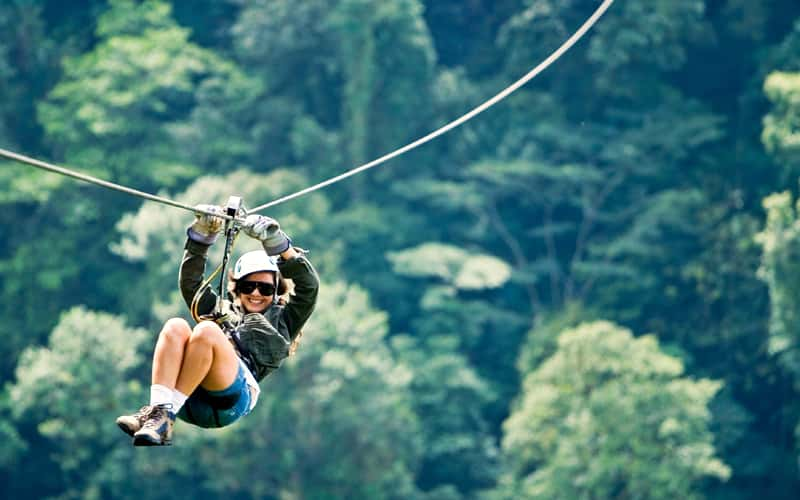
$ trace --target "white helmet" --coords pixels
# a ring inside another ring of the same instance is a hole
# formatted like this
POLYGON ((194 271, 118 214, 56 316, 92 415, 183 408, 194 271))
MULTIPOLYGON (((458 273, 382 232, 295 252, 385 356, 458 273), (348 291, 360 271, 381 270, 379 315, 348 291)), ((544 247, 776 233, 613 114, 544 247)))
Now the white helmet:
POLYGON ((233 270, 233 279, 237 280, 252 273, 259 272, 275 272, 277 277, 278 268, 274 259, 266 254, 265 250, 255 250, 243 254, 237 261, 233 270))

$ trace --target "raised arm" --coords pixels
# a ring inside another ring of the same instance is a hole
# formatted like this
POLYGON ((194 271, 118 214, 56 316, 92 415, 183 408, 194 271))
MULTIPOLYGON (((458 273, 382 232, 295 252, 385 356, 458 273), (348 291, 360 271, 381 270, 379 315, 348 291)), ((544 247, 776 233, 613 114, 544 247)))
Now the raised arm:
POLYGON ((263 247, 267 254, 273 256, 280 256, 278 267, 282 276, 292 280, 295 286, 294 293, 291 299, 282 311, 280 317, 290 335, 290 341, 294 339, 313 311, 317 298, 319 286, 319 279, 315 270, 305 255, 304 251, 292 246, 291 241, 281 229, 277 221, 268 217, 254 214, 247 217, 243 229, 246 234, 261 241, 263 247))
MULTIPOLYGON (((204 277, 208 249, 216 240, 224 222, 222 218, 207 213, 225 213, 221 207, 210 205, 197 205, 199 211, 195 214, 196 220, 187 230, 187 238, 179 272, 179 287, 187 306, 191 307, 195 294, 201 285, 204 277)), ((198 313, 202 315, 213 311, 216 304, 216 295, 210 287, 199 301, 198 313)))
POLYGON ((307 258, 304 251, 291 247, 286 251, 281 253, 278 262, 278 267, 282 276, 292 280, 294 284, 294 292, 290 300, 283 310, 283 318, 290 334, 290 340, 294 340, 300 330, 313 312, 317 299, 319 287, 319 279, 315 269, 307 258))

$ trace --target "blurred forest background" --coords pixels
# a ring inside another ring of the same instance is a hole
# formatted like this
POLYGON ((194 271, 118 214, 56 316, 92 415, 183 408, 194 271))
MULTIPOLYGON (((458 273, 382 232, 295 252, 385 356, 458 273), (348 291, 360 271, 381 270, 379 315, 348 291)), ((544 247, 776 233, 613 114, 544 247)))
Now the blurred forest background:
MULTIPOLYGON (((800 231, 797 198, 800 169, 800 3, 795 0, 618 0, 580 44, 512 98, 444 137, 382 167, 269 211, 314 261, 323 279, 320 301, 297 354, 262 384, 262 398, 252 416, 225 430, 202 431, 178 422, 173 448, 135 450, 113 421, 147 401, 152 343, 164 319, 187 313, 177 291, 177 270, 190 214, 10 162, 0 162, 0 380, 0 498, 36 498, 427 499, 797 499, 800 495, 800 231)), ((599 0, 73 0, 2 0, 0 7, 0 146, 188 203, 222 203, 237 194, 253 207, 379 156, 451 121, 521 76, 555 49, 598 7, 599 0)), ((254 247, 242 237, 236 253, 254 247)))

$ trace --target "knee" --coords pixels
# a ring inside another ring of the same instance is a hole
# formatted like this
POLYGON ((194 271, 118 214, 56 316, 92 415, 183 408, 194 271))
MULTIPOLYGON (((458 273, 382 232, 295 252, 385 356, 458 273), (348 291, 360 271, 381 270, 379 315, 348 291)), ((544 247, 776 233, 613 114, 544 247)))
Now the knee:
POLYGON ((226 341, 226 337, 218 325, 211 321, 204 321, 197 324, 191 333, 189 338, 189 342, 195 344, 200 344, 213 345, 221 341, 226 341))
POLYGON ((186 320, 179 318, 171 318, 165 322, 165 323, 160 334, 161 337, 169 341, 184 342, 188 339, 191 333, 191 328, 186 320))

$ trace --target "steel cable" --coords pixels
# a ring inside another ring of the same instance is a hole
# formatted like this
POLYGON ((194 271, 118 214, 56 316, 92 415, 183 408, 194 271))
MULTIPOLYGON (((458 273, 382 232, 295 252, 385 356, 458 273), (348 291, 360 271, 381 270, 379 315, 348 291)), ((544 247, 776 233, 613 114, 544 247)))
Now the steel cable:
POLYGON ((414 149, 459 126, 503 100, 538 75, 564 54, 568 50, 593 26, 611 5, 614 0, 605 0, 598 8, 577 31, 547 58, 521 78, 485 102, 470 111, 464 115, 421 138, 370 162, 354 168, 344 173, 304 189, 256 207, 249 212, 253 213, 277 205, 315 191, 377 166, 391 159, 414 149))
MULTIPOLYGON (((610 7, 614 0, 604 0, 594 13, 586 20, 582 26, 559 47, 538 65, 522 77, 491 98, 455 120, 416 140, 381 157, 317 184, 253 208, 247 213, 255 213, 310 193, 382 164, 387 161, 414 149, 463 124, 506 98, 550 66, 585 35, 588 31, 610 7)), ((0 148, 0 157, 15 161, 135 196, 159 203, 198 213, 217 214, 200 210, 193 206, 103 180, 92 176, 74 171, 0 148)), ((234 217, 222 215, 224 219, 230 220, 234 217)))

